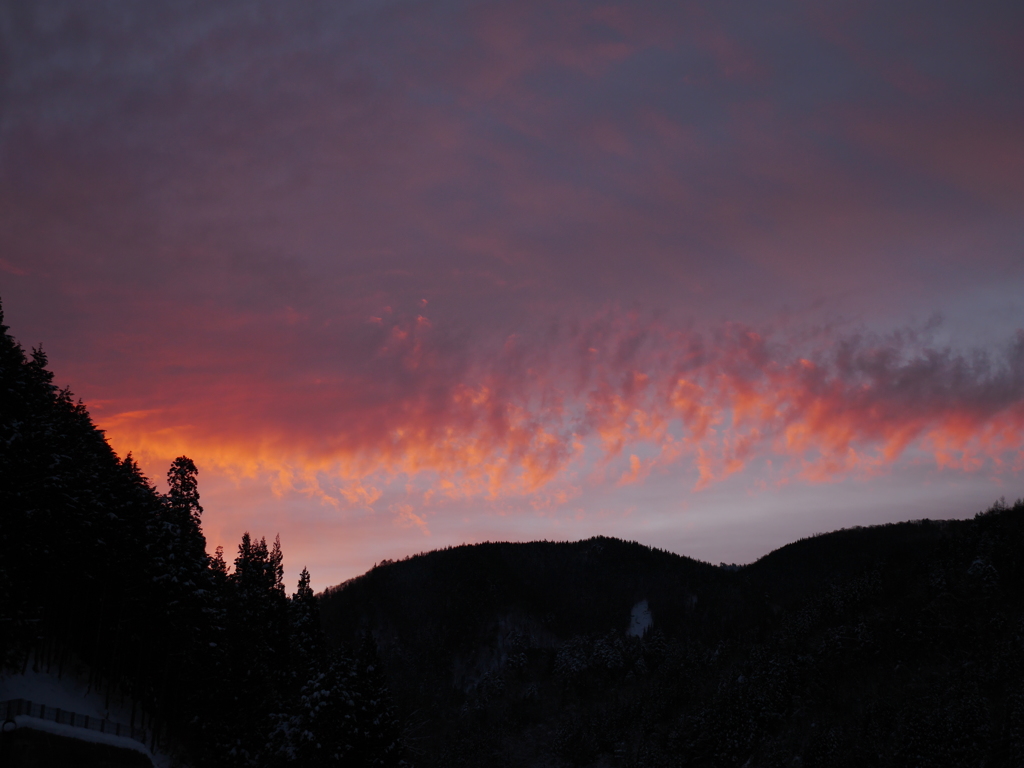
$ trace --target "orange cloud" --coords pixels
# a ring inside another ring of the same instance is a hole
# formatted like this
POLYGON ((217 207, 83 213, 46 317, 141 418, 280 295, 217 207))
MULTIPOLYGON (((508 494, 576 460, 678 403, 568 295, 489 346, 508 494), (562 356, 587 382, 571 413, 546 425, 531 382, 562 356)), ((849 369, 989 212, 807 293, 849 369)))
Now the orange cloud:
POLYGON ((585 327, 525 353, 529 340, 495 344, 493 349, 446 351, 436 337, 437 324, 420 315, 385 329, 360 370, 316 376, 316 384, 270 379, 235 384, 226 379, 206 390, 190 384, 187 397, 157 390, 152 398, 160 407, 117 410, 115 397, 96 416, 118 451, 131 450, 150 467, 184 453, 230 477, 269 477, 278 493, 300 491, 334 506, 372 508, 390 486, 402 487, 414 479, 429 499, 559 498, 581 473, 598 482, 610 466, 617 485, 640 483, 656 469, 691 473, 699 490, 761 462, 781 481, 794 477, 813 483, 887 471, 906 457, 929 458, 936 467, 956 471, 1020 471, 1024 458, 1024 334, 999 357, 972 358, 902 342, 856 338, 821 343, 821 349, 732 326, 708 339, 643 322, 636 317, 606 313, 585 327))

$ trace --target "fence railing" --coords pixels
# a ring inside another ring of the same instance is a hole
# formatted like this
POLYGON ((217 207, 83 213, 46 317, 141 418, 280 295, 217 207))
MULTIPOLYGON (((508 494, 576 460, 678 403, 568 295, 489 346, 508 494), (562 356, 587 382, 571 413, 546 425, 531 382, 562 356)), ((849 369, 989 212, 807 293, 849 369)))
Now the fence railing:
POLYGON ((114 735, 127 737, 146 744, 147 734, 144 729, 85 715, 23 699, 14 699, 0 702, 0 717, 5 722, 22 715, 114 735))

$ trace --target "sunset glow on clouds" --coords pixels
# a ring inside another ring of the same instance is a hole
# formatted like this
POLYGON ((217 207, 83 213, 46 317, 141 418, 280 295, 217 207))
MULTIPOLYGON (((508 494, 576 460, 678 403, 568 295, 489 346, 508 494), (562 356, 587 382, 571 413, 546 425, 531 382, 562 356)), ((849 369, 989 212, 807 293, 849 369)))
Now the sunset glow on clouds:
MULTIPOLYGON (((201 392, 166 407, 110 413, 103 422, 113 442, 142 456, 164 457, 189 451, 206 465, 239 475, 273 474, 282 490, 302 489, 335 504, 372 504, 382 495, 378 487, 428 474, 435 478, 424 497, 532 497, 580 471, 604 481, 625 465, 617 483, 640 482, 654 468, 683 463, 682 472, 696 472, 695 490, 743 469, 748 462, 768 460, 777 464, 778 480, 830 481, 851 473, 865 477, 887 470, 911 453, 939 467, 1021 471, 1024 460, 1024 332, 999 357, 965 357, 895 339, 825 338, 822 349, 800 358, 789 345, 736 325, 708 338, 603 317, 565 340, 551 338, 541 353, 531 352, 520 337, 510 336, 492 361, 451 369, 430 339, 431 323, 420 315, 406 328, 393 326, 370 356, 368 370, 254 388, 252 392, 201 392), (337 480, 337 497, 323 491, 319 476, 337 480)), ((147 399, 160 401, 162 393, 147 393, 147 399)))
POLYGON ((380 559, 483 538, 573 538, 607 532, 709 559, 748 560, 799 535, 915 515, 965 515, 1001 496, 1022 496, 1024 400, 1024 18, 1003 4, 823 5, 448 3, 305 4, 301 9, 258 3, 200 5, 37 2, 4 17, 3 42, 11 53, 0 121, 0 293, 13 333, 26 345, 43 342, 59 380, 83 398, 119 453, 133 452, 154 479, 182 452, 199 464, 209 539, 231 549, 243 530, 283 538, 289 573, 308 563, 320 588, 354 575, 380 559))

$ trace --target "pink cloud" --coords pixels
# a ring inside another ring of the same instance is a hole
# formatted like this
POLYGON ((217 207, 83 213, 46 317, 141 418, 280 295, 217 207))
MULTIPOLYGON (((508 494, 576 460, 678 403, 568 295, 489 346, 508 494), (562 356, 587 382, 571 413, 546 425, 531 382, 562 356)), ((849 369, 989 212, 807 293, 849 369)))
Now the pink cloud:
MULTIPOLYGON (((526 348, 516 343, 441 352, 437 324, 420 315, 386 329, 364 360, 309 380, 300 369, 285 377, 221 373, 212 381, 197 380, 189 372, 167 378, 159 367, 145 379, 146 399, 161 408, 131 409, 132 395, 110 397, 96 417, 117 448, 163 463, 181 452, 231 475, 273 477, 277 487, 323 497, 325 478, 332 478, 332 504, 372 507, 387 487, 417 479, 445 498, 525 498, 558 492, 572 477, 627 461, 611 478, 620 485, 640 482, 653 471, 693 472, 698 489, 769 461, 779 481, 792 476, 816 482, 888 471, 909 457, 929 456, 935 466, 960 471, 1015 472, 1021 465, 1020 435, 1024 434, 1024 338, 1013 343, 1002 356, 975 358, 925 346, 911 338, 818 338, 816 345, 732 324, 710 338, 611 312, 562 335, 547 347, 526 348)), ((182 365, 172 354, 162 357, 165 364, 182 365)))

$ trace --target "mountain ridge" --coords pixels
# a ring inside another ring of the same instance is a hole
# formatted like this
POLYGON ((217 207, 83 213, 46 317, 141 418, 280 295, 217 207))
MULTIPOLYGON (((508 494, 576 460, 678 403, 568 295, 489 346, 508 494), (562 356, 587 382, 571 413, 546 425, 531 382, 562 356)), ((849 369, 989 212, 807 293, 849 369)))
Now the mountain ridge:
POLYGON ((422 724, 409 735, 410 748, 425 765, 748 765, 875 765, 1009 765, 1024 755, 1024 740, 1015 724, 1024 707, 1019 651, 1024 647, 1024 578, 1018 553, 1024 542, 1024 500, 960 520, 919 520, 844 529, 795 541, 739 568, 717 566, 633 542, 599 536, 575 542, 493 542, 442 549, 383 564, 320 595, 325 632, 337 642, 373 636, 400 709, 422 724), (630 608, 648 599, 654 625, 641 639, 627 635, 630 608))

